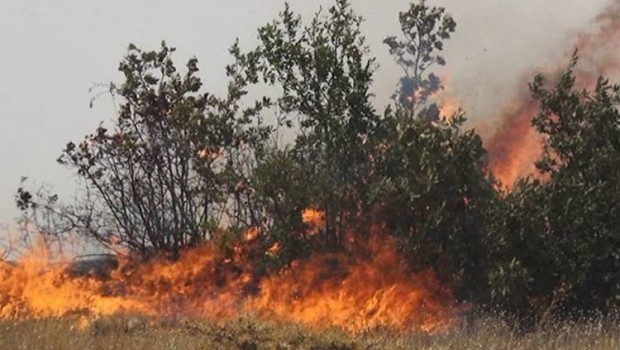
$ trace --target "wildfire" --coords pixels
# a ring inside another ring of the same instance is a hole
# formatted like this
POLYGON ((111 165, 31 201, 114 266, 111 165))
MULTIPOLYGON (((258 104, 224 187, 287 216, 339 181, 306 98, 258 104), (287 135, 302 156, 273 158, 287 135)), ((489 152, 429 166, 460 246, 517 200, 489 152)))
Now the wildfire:
POLYGON ((447 121, 451 120, 454 116, 458 114, 461 110, 460 104, 455 96, 445 91, 439 95, 437 104, 442 118, 447 121))
POLYGON ((397 255, 392 241, 376 238, 367 243, 366 249, 360 249, 366 253, 366 258, 359 257, 353 262, 342 255, 328 254, 317 255, 308 261, 282 273, 264 280, 261 284, 261 293, 249 302, 252 308, 269 317, 291 320, 318 327, 325 325, 339 326, 352 332, 379 327, 387 327, 397 330, 411 330, 412 327, 426 331, 433 331, 449 327, 454 320, 453 315, 455 309, 450 292, 439 284, 431 271, 426 271, 413 276, 407 269, 405 262, 397 255))
POLYGON ((537 107, 533 101, 523 98, 519 104, 509 107, 502 114, 502 120, 495 133, 487 137, 486 146, 489 156, 490 167, 493 174, 506 188, 510 188, 518 178, 532 174, 536 171, 534 163, 542 154, 542 138, 531 125, 531 121, 537 111, 537 107))
POLYGON ((260 229, 255 227, 248 229, 245 234, 245 240, 248 241, 252 241, 256 239, 257 239, 260 234, 260 229))
POLYGON ((446 121, 450 121, 455 115, 458 115, 461 110, 461 102, 452 89, 452 76, 446 73, 442 75, 440 79, 444 85, 433 97, 436 102, 440 112, 441 118, 446 121))
MULTIPOLYGON (((251 313, 265 319, 301 322, 312 327, 336 326, 354 332, 380 327, 406 331, 413 330, 433 331, 446 328, 453 324, 458 309, 449 290, 442 286, 431 270, 413 274, 397 251, 393 241, 384 235, 372 235, 368 241, 350 241, 356 248, 340 253, 318 253, 306 260, 295 261, 288 268, 268 276, 257 276, 243 245, 261 239, 261 230, 252 227, 242 236, 240 245, 233 248, 232 256, 225 256, 215 245, 207 244, 183 252, 178 260, 154 259, 146 263, 139 263, 131 259, 120 259, 117 267, 106 271, 106 276, 71 272, 75 262, 56 256, 43 247, 36 247, 14 262, 0 259, 0 318, 11 319, 59 317, 82 315, 93 317, 123 313, 138 314, 156 317, 182 317, 223 319, 251 313)), ((505 186, 510 187, 516 179, 534 173, 534 161, 540 157, 544 140, 531 127, 530 122, 538 107, 523 93, 497 116, 496 129, 484 137, 492 172, 505 186)), ((611 75, 620 74, 620 62, 617 58, 617 48, 620 44, 620 3, 616 2, 597 18, 598 30, 580 35, 577 42, 583 64, 578 67, 577 78, 584 84, 591 84, 598 74, 611 75)), ((306 209, 301 214, 309 235, 314 235, 325 229, 325 214, 320 210, 306 209)), ((450 118, 458 109, 458 101, 445 91, 434 97, 444 118, 450 118)), ((217 159, 222 153, 199 149, 196 156, 207 159, 217 159)), ((275 257, 283 251, 281 242, 274 242, 265 253, 275 257)), ((563 60, 549 71, 554 73, 565 67, 567 60, 563 60)), ((416 102, 422 98, 421 91, 416 90, 411 98, 416 102)))
POLYGON ((302 213, 302 219, 303 223, 307 225, 309 229, 307 231, 308 235, 312 235, 316 234, 325 228, 325 221, 324 212, 319 210, 313 209, 305 209, 302 213))
POLYGON ((435 103, 439 111, 439 119, 446 121, 450 121, 454 116, 458 114, 461 109, 459 100, 450 88, 450 84, 452 79, 450 75, 446 74, 439 79, 443 84, 439 90, 430 94, 429 94, 419 87, 413 92, 410 98, 414 104, 424 100, 426 98, 428 98, 430 102, 435 103))
MULTIPOLYGON (((260 278, 255 276, 252 264, 248 262, 241 247, 234 250, 234 257, 224 257, 213 245, 207 244, 184 252, 178 260, 154 259, 146 264, 124 259, 104 277, 72 273, 73 263, 69 260, 58 261, 46 249, 38 248, 25 255, 16 263, 0 260, 0 318, 40 318, 79 315, 89 318, 124 313, 167 318, 189 317, 193 318, 226 319, 250 313, 264 319, 300 322, 311 327, 339 326, 348 331, 356 332, 378 327, 388 327, 395 330, 417 330, 432 331, 449 327, 454 320, 455 307, 449 290, 442 287, 430 270, 412 275, 390 239, 377 237, 344 253, 318 254, 307 260, 295 261, 289 268, 270 276, 260 278)), ((274 255, 279 254, 280 244, 275 244, 266 254, 274 255)))
MULTIPOLYGON (((542 153, 544 141, 531 125, 531 120, 537 111, 535 104, 530 100, 528 91, 523 91, 517 95, 517 99, 501 111, 495 120, 496 130, 485 137, 485 143, 489 154, 490 168, 496 178, 500 180, 505 187, 510 188, 518 178, 535 174, 535 163, 542 153)), ((565 68, 574 47, 579 49, 580 62, 575 71, 578 88, 592 87, 599 75, 614 77, 620 77, 620 61, 617 55, 617 48, 620 44, 620 2, 615 2, 596 18, 596 30, 579 35, 574 45, 560 61, 552 65, 547 64, 546 75, 552 77, 565 68)), ((531 79, 532 75, 528 75, 527 80, 531 79)), ((520 85, 526 87, 525 83, 520 85)))

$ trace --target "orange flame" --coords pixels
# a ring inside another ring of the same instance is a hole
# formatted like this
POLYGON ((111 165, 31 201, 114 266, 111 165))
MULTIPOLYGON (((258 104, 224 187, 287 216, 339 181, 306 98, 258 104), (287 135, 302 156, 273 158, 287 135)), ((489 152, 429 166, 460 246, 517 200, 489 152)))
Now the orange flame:
POLYGON ((433 96, 436 102, 440 112, 441 118, 446 121, 449 121, 461 112, 461 101, 455 94, 451 87, 452 85, 452 76, 446 73, 441 76, 441 80, 444 86, 433 96))
POLYGON ((397 255, 392 241, 375 238, 368 243, 366 259, 357 259, 354 264, 341 255, 329 254, 316 255, 309 261, 279 275, 268 278, 261 283, 261 294, 249 303, 254 309, 261 310, 263 315, 300 322, 311 326, 320 327, 325 325, 338 326, 353 332, 380 327, 387 327, 398 330, 420 329, 426 331, 433 331, 449 327, 454 320, 453 313, 455 309, 450 292, 440 285, 431 271, 427 271, 411 276, 404 261, 397 255))
POLYGON ((440 89, 430 94, 429 94, 419 87, 411 94, 411 102, 417 103, 425 97, 429 99, 430 102, 434 102, 437 106, 440 113, 439 118, 445 121, 449 121, 461 111, 460 101, 450 88, 452 77, 445 73, 440 79, 443 84, 440 89))
MULTIPOLYGON (((421 330, 432 331, 448 327, 454 320, 454 303, 450 292, 441 286, 431 271, 412 274, 397 253, 393 241, 377 238, 353 251, 336 254, 318 254, 307 260, 295 262, 281 273, 261 279, 253 275, 253 267, 245 257, 244 248, 239 247, 232 258, 225 258, 213 246, 208 244, 185 251, 178 260, 155 259, 147 263, 138 264, 134 261, 125 259, 105 277, 72 273, 75 263, 65 260, 57 263, 47 249, 36 248, 16 263, 0 260, 0 318, 40 318, 79 315, 94 317, 124 313, 138 314, 155 317, 184 317, 226 319, 245 314, 253 314, 265 319, 301 322, 312 327, 338 326, 353 332, 360 331, 375 327, 388 327, 398 330, 421 330)), ((277 254, 281 246, 275 243, 267 253, 277 254)), ((320 218, 319 211, 305 211, 314 218, 320 218)))
POLYGON ((456 96, 452 95, 448 91, 444 91, 439 94, 437 103, 441 116, 444 120, 449 121, 453 119, 455 115, 458 115, 461 110, 460 104, 456 96))
POLYGON ((254 227, 249 229, 248 229, 245 234, 245 240, 248 241, 252 241, 256 239, 257 239, 260 234, 260 229, 256 227, 254 227))
POLYGON ((281 250, 281 246, 280 242, 276 242, 267 250, 267 254, 271 255, 275 255, 281 250))
POLYGON ((493 135, 487 138, 486 143, 486 147, 489 154, 489 162, 490 168, 494 176, 507 188, 511 188, 514 183, 517 179, 534 173, 536 169, 534 163, 542 154, 542 137, 535 131, 531 125, 531 121, 537 110, 534 101, 521 99, 521 104, 508 108, 502 114, 502 119, 498 128, 493 135))
POLYGON ((316 234, 325 228, 325 217, 324 212, 319 210, 313 209, 305 209, 302 213, 302 222, 308 226, 307 234, 312 235, 316 234))
MULTIPOLYGON (((535 174, 535 161, 539 159, 542 153, 544 140, 531 126, 531 120, 537 112, 537 108, 531 99, 524 97, 530 94, 523 90, 518 96, 517 100, 500 112, 495 132, 485 136, 485 142, 489 154, 490 168, 494 175, 509 189, 518 178, 535 174)), ((592 87, 599 75, 610 77, 620 77, 620 60, 617 54, 617 49, 620 45, 620 2, 616 2, 606 8, 604 12, 596 18, 597 30, 580 34, 575 43, 575 47, 579 49, 580 62, 575 71, 578 88, 592 87)), ((566 67, 571 49, 563 59, 547 68, 547 76, 555 76, 566 67)), ((525 83, 520 85, 526 87, 525 83)))

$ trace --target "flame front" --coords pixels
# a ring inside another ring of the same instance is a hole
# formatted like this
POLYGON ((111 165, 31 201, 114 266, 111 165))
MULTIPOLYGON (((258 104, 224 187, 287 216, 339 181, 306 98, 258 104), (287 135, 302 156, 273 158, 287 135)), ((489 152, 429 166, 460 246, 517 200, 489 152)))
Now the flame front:
MULTIPOLYGON (((306 260, 294 261, 288 269, 261 279, 252 274, 252 267, 236 249, 237 256, 225 259, 213 246, 208 244, 184 252, 178 260, 157 259, 141 264, 124 261, 105 278, 75 276, 70 273, 71 262, 53 262, 48 252, 41 249, 33 250, 16 263, 0 261, 0 318, 11 319, 61 317, 76 315, 91 317, 124 313, 169 318, 187 317, 223 320, 247 314, 274 321, 294 321, 314 327, 338 326, 353 332, 379 327, 386 327, 396 330, 416 330, 433 331, 450 326, 454 320, 456 309, 450 292, 441 286, 430 270, 413 275, 396 251, 391 239, 377 237, 349 252, 317 254, 306 260)), ((279 246, 271 248, 268 254, 278 254, 279 246)))
POLYGON ((279 275, 268 278, 261 283, 261 294, 250 301, 251 309, 259 311, 263 316, 295 321, 317 327, 326 325, 337 326, 353 332, 380 327, 387 327, 397 330, 416 330, 433 331, 449 327, 454 320, 455 307, 450 292, 441 285, 430 270, 412 276, 405 263, 395 252, 392 240, 375 238, 368 243, 365 251, 367 258, 357 259, 353 262, 341 255, 331 254, 321 254, 298 266, 279 275))

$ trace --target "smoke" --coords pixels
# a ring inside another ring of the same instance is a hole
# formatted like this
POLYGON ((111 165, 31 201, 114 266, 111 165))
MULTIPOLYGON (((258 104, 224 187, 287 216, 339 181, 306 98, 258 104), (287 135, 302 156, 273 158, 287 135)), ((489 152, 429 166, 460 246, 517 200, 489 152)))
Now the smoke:
MULTIPOLYGON (((516 98, 506 104, 496 113, 497 117, 491 119, 495 129, 489 131, 488 124, 481 125, 485 145, 488 151, 490 168, 496 178, 502 182, 505 186, 510 187, 518 178, 534 174, 535 170, 534 162, 541 156, 543 145, 543 138, 531 127, 531 120, 539 110, 531 97, 526 82, 531 81, 534 75, 531 70, 522 79, 521 90, 515 94, 516 98)), ((578 88, 591 88, 600 75, 614 80, 620 77, 620 57, 618 49, 620 45, 620 1, 615 1, 594 19, 594 30, 581 32, 571 44, 566 46, 566 50, 561 59, 555 62, 545 62, 540 65, 546 68, 538 70, 547 76, 554 77, 569 65, 571 54, 577 49, 580 59, 575 71, 578 88)))
POLYGON ((580 51, 580 64, 577 73, 578 79, 584 84, 590 85, 594 84, 598 76, 602 75, 614 79, 620 78, 620 53, 619 49, 620 41, 620 1, 616 0, 613 4, 609 5, 595 20, 598 28, 593 32, 580 34, 577 39, 576 46, 580 51))

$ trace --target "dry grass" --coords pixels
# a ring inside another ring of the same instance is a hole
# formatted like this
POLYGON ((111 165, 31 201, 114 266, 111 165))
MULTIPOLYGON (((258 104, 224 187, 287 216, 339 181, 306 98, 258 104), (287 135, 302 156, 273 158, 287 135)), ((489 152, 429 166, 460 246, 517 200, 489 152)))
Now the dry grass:
POLYGON ((0 321, 0 349, 120 349, 124 350, 143 349, 307 349, 317 350, 322 349, 346 350, 351 349, 620 349, 620 324, 613 322, 594 321, 551 325, 528 333, 518 334, 503 322, 495 318, 479 318, 457 330, 440 334, 399 334, 387 331, 374 331, 359 335, 350 335, 338 329, 312 331, 297 325, 276 325, 245 318, 223 323, 187 321, 165 322, 139 318, 116 317, 96 320, 81 328, 79 319, 11 321, 0 321))

